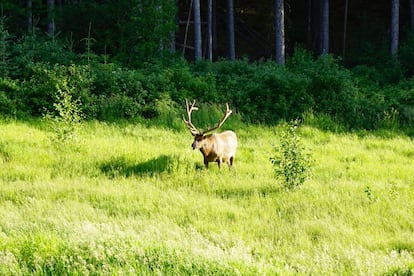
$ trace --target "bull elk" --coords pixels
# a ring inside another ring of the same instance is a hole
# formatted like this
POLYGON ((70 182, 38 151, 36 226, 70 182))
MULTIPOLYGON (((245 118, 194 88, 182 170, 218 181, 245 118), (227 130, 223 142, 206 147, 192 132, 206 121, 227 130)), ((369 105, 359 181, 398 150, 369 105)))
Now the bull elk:
POLYGON ((230 116, 232 112, 229 108, 228 104, 226 102, 226 111, 224 115, 216 125, 208 130, 202 131, 196 128, 191 121, 191 112, 198 109, 195 105, 195 99, 191 105, 186 99, 186 102, 187 119, 183 118, 186 125, 190 132, 195 137, 192 146, 193 150, 198 149, 203 155, 205 168, 208 168, 208 162, 217 162, 219 169, 223 162, 228 164, 230 168, 233 164, 238 143, 236 134, 232 131, 228 130, 220 133, 210 133, 220 128, 228 117, 230 116))

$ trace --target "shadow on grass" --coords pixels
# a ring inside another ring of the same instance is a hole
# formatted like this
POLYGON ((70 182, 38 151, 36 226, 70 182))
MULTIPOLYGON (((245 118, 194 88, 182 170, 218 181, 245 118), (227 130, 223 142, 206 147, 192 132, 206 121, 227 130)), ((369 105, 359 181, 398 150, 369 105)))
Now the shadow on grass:
POLYGON ((136 164, 131 160, 123 156, 114 158, 101 164, 100 165, 100 170, 106 175, 111 178, 120 177, 145 176, 159 174, 165 172, 171 173, 173 169, 173 164, 174 160, 172 157, 165 155, 160 156, 146 161, 141 163, 136 164))

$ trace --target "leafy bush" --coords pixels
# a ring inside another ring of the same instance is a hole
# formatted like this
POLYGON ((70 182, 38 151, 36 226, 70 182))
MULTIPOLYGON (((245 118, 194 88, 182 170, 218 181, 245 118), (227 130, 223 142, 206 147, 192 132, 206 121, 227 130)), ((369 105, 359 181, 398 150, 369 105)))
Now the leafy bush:
POLYGON ((391 91, 395 93, 388 93, 390 98, 394 98, 391 104, 394 108, 398 110, 400 115, 399 120, 401 123, 409 126, 414 124, 414 78, 410 78, 409 80, 403 81, 399 83, 397 91, 391 91))
POLYGON ((74 97, 80 99, 82 103, 82 111, 88 115, 94 115, 93 111, 94 99, 90 97, 90 90, 93 78, 90 75, 87 66, 79 66, 73 64, 69 66, 59 65, 50 66, 46 64, 36 63, 29 67, 31 72, 29 79, 23 84, 23 99, 24 105, 28 113, 35 116, 42 115, 45 111, 54 112, 55 110, 53 106, 57 92, 57 86, 64 82, 72 89, 74 97))
POLYGON ((25 74, 30 74, 32 70, 31 65, 37 63, 48 64, 52 66, 56 64, 68 66, 78 61, 78 57, 69 49, 68 44, 57 38, 52 39, 39 35, 40 36, 29 35, 22 38, 13 45, 13 48, 11 60, 16 67, 12 73, 11 71, 13 77, 18 77, 25 74))
POLYGON ((142 84, 144 77, 140 71, 136 70, 130 70, 124 69, 114 64, 96 64, 93 69, 94 78, 90 93, 91 98, 95 100, 96 117, 101 120, 129 119, 137 116, 142 115, 142 111, 147 103, 148 93, 144 88, 142 84))
POLYGON ((297 119, 289 124, 283 125, 281 136, 280 146, 275 146, 274 149, 275 156, 270 157, 276 177, 281 180, 281 184, 283 188, 289 191, 296 190, 300 188, 310 175, 312 163, 310 154, 305 151, 306 150, 296 132, 299 123, 297 119))
POLYGON ((368 73, 371 80, 375 83, 381 86, 391 84, 395 84, 402 80, 404 76, 404 71, 401 65, 392 58, 389 53, 389 41, 383 37, 379 43, 371 41, 367 42, 362 42, 361 51, 355 52, 357 55, 355 59, 356 63, 353 70, 359 71, 362 69, 362 74, 368 73))
POLYGON ((66 144, 66 143, 77 139, 77 133, 84 116, 81 110, 81 104, 80 98, 76 98, 75 87, 69 85, 67 81, 63 79, 62 83, 56 85, 57 94, 55 96, 55 101, 53 105, 56 113, 55 117, 50 113, 45 116, 47 120, 51 122, 52 127, 54 135, 51 140, 58 145, 66 144))
POLYGON ((113 94, 109 96, 99 96, 96 101, 96 106, 97 110, 96 114, 96 118, 100 120, 111 121, 122 119, 129 119, 134 117, 138 115, 140 110, 141 105, 135 101, 131 98, 123 94, 113 94))
POLYGON ((316 114, 325 114, 330 116, 339 122, 349 125, 353 125, 350 121, 354 120, 358 116, 356 106, 358 99, 358 91, 351 77, 351 72, 340 65, 339 60, 330 55, 324 55, 315 60, 308 52, 298 49, 288 62, 287 66, 291 72, 297 75, 303 75, 308 79, 309 83, 306 90, 309 96, 313 101, 311 108, 316 114))
MULTIPOLYGON (((411 79, 400 81, 403 68, 408 72, 408 67, 384 59, 385 69, 374 63, 349 70, 343 67, 339 59, 327 54, 316 59, 309 52, 297 48, 284 67, 272 61, 250 62, 246 59, 233 61, 221 60, 213 63, 205 61, 190 64, 182 58, 161 58, 142 63, 134 70, 109 61, 107 56, 88 55, 88 62, 84 65, 79 65, 86 62, 82 55, 74 54, 71 45, 55 38, 28 36, 15 43, 10 58, 14 67, 8 66, 10 78, 0 80, 0 112, 7 115, 26 114, 37 116, 42 115, 45 111, 56 112, 53 104, 57 93, 56 86, 66 81, 69 87, 73 88, 74 97, 79 98, 82 103, 81 110, 87 117, 105 120, 129 119, 139 117, 164 120, 168 123, 174 122, 173 117, 179 114, 185 99, 195 99, 199 102, 218 107, 228 101, 232 108, 244 121, 270 124, 306 116, 312 112, 312 124, 324 124, 324 128, 335 130, 337 124, 344 128, 360 128, 373 129, 381 127, 397 127, 411 124, 414 120, 414 94, 411 79)), ((400 55, 410 55, 409 42, 400 55)))
POLYGON ((8 78, 0 78, 0 114, 11 116, 15 116, 20 113, 22 108, 19 97, 20 93, 20 85, 18 81, 14 81, 8 78))
POLYGON ((307 93, 308 80, 302 76, 293 74, 284 67, 273 62, 267 62, 249 63, 246 59, 233 62, 225 61, 221 61, 211 64, 198 63, 199 65, 195 70, 198 75, 204 74, 200 70, 205 70, 204 75, 205 78, 199 80, 208 80, 209 91, 207 101, 211 103, 220 103, 229 102, 247 121, 274 123, 283 118, 291 119, 296 117, 310 106, 312 105, 312 100, 307 93))
POLYGON ((172 101, 181 106, 185 98, 196 99, 200 102, 218 104, 229 102, 232 107, 246 121, 272 124, 282 120, 291 120, 303 116, 309 109, 319 119, 313 122, 329 122, 328 129, 338 129, 331 124, 340 124, 340 129, 349 128, 362 128, 373 129, 386 125, 382 121, 390 119, 388 115, 392 109, 397 110, 400 116, 395 120, 409 122, 413 116, 412 105, 403 103, 411 98, 410 88, 408 84, 403 87, 396 87, 394 83, 386 87, 381 87, 375 80, 385 74, 374 67, 368 67, 364 72, 372 71, 376 76, 372 77, 357 70, 351 71, 341 66, 339 60, 330 55, 322 56, 315 60, 311 54, 304 50, 298 49, 288 60, 286 66, 281 66, 272 61, 251 63, 244 59, 232 62, 223 60, 214 63, 202 61, 189 65, 184 60, 169 66, 154 64, 143 71, 142 85, 148 93, 146 113, 156 117, 160 113, 155 111, 153 103, 164 95, 170 95, 172 101))
POLYGON ((7 18, 3 15, 3 9, 0 18, 0 76, 4 78, 8 76, 11 65, 9 60, 10 56, 10 52, 12 35, 9 32, 6 25, 7 18))

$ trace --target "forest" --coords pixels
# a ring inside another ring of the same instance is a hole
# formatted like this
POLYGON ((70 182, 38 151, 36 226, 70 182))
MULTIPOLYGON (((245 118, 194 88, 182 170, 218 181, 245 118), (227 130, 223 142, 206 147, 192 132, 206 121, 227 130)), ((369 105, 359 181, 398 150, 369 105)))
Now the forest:
POLYGON ((379 129, 389 119, 402 126, 409 126, 414 120, 412 81, 414 49, 412 1, 378 1, 374 6, 364 1, 281 1, 282 5, 276 6, 277 1, 172 1, 168 0, 98 1, 89 0, 77 1, 3 0, 1 23, 1 65, 0 112, 7 116, 41 116, 48 112, 55 112, 53 105, 59 89, 79 100, 83 114, 90 119, 108 120, 157 117, 163 113, 181 109, 185 98, 196 98, 202 102, 218 104, 228 101, 247 122, 262 122, 271 123, 298 118, 307 112, 326 115, 345 128, 379 129), (277 60, 276 40, 282 41, 282 48, 283 64, 277 60), (275 24, 277 11, 283 11, 283 25, 275 24), (390 9, 396 2, 399 8, 390 9))
POLYGON ((0 275, 390 275, 414 275, 414 6, 414 0, 363 1, 359 0, 328 1, 253 0, 0 0, 0 275))

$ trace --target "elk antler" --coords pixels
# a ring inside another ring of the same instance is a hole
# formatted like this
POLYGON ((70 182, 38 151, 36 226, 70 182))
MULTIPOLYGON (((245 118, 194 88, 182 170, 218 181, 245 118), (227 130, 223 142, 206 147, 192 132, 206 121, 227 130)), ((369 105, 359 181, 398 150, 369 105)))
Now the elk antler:
POLYGON ((207 133, 211 132, 221 127, 227 118, 231 115, 232 111, 232 110, 229 109, 229 106, 227 102, 226 105, 226 111, 222 118, 220 120, 214 127, 202 132, 203 135, 207 133))
POLYGON ((183 115, 183 119, 185 123, 186 123, 187 127, 190 131, 193 136, 197 135, 198 134, 203 134, 192 124, 191 119, 191 114, 193 110, 198 110, 198 109, 195 105, 195 99, 193 102, 190 106, 186 98, 186 108, 188 120, 185 119, 183 115))

